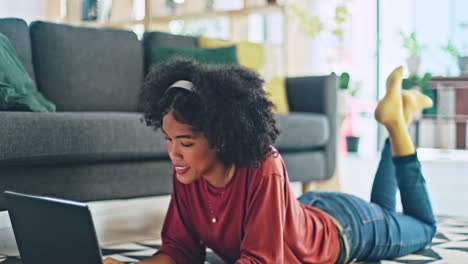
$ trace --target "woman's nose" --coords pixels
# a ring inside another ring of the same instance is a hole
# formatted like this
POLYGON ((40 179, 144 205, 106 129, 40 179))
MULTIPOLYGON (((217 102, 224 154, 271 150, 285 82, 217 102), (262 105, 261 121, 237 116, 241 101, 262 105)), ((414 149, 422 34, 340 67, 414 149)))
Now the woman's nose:
POLYGON ((169 155, 172 160, 180 161, 182 158, 182 156, 178 150, 177 147, 173 146, 176 144, 172 144, 172 146, 170 148, 169 155))

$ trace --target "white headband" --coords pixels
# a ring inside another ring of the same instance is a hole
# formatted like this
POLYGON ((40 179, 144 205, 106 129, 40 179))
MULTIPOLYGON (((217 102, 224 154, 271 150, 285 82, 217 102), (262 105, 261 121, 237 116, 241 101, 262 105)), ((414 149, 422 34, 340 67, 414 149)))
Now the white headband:
POLYGON ((185 89, 191 92, 195 92, 194 89, 195 86, 194 85, 192 82, 184 80, 179 80, 172 84, 166 91, 167 92, 172 88, 180 88, 185 89))

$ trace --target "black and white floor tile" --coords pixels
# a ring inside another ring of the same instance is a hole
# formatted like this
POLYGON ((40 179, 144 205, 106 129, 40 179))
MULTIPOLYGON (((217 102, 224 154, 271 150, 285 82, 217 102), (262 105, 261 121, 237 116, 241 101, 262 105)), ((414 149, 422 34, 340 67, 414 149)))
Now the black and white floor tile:
MULTIPOLYGON (((468 263, 468 218, 444 216, 438 216, 438 232, 432 242, 431 247, 409 255, 392 260, 383 260, 378 262, 366 263, 371 264, 396 264, 400 263, 419 264, 457 264, 468 263)), ((152 240, 148 241, 143 241, 107 246, 102 248, 102 253, 104 257, 112 257, 126 263, 134 263, 152 256, 161 245, 161 240, 152 240)), ((225 263, 210 250, 208 250, 206 264, 220 264, 225 263)), ((0 256, 0 264, 21 264, 20 259, 13 257, 6 258, 0 256)))

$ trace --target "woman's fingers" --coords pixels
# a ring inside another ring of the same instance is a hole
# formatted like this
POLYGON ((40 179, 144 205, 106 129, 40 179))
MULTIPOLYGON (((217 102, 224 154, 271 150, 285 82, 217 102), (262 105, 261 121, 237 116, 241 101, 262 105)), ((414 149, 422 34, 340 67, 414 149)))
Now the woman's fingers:
POLYGON ((109 257, 105 259, 104 260, 104 264, 125 264, 125 263, 109 257))

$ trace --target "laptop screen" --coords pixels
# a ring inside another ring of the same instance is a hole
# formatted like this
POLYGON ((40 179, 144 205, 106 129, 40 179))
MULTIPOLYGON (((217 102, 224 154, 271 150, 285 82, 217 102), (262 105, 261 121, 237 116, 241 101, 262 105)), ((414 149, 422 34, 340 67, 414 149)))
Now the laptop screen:
POLYGON ((55 264, 61 264, 65 263, 70 264, 102 264, 102 258, 97 239, 90 211, 86 204, 68 200, 5 191, 4 194, 7 204, 10 218, 18 247, 23 264, 36 264, 40 263, 55 264))

